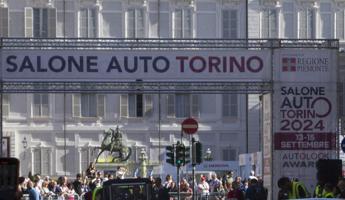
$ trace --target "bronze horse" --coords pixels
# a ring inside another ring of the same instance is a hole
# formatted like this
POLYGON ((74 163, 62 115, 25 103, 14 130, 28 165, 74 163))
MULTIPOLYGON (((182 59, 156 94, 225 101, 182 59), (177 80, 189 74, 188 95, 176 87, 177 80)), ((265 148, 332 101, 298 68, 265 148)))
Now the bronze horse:
POLYGON ((100 151, 97 157, 95 162, 97 163, 100 156, 103 152, 107 151, 111 152, 110 153, 113 157, 112 162, 114 162, 117 158, 121 162, 128 160, 131 155, 132 151, 130 147, 124 146, 122 142, 122 134, 120 131, 118 125, 115 132, 113 129, 109 129, 108 131, 104 131, 104 138, 100 147, 95 147, 95 149, 100 149, 100 151), (115 157, 114 153, 118 153, 115 157))

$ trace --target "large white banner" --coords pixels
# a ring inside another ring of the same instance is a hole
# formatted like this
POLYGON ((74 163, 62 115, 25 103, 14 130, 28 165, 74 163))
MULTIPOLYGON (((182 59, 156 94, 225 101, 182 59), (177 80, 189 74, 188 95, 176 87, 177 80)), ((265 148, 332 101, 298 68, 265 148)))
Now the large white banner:
MULTIPOLYGON (((336 52, 333 50, 284 50, 275 50, 274 94, 273 103, 273 116, 274 148, 273 165, 274 177, 273 181, 275 185, 278 179, 283 176, 287 176, 291 178, 297 178, 304 182, 310 192, 312 192, 317 182, 316 177, 316 162, 320 159, 332 159, 336 158, 336 139, 337 117, 336 86, 337 79, 336 72, 337 67, 336 52)), ((273 192, 276 196, 277 191, 273 192)))
POLYGON ((269 50, 230 50, 232 51, 216 50, 171 50, 159 51, 137 50, 128 51, 120 50, 11 50, 2 50, 2 80, 6 81, 15 80, 58 81, 132 81, 138 79, 145 81, 243 81, 251 82, 254 81, 271 81, 271 69, 270 65, 271 55, 269 50))

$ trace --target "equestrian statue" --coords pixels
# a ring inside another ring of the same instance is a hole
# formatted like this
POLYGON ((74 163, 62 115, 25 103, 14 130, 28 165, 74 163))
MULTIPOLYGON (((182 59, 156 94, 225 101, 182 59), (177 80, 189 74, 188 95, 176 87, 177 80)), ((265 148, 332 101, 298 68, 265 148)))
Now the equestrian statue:
POLYGON ((108 151, 110 155, 112 155, 113 156, 112 161, 113 162, 116 160, 122 162, 127 161, 131 155, 132 151, 133 150, 129 147, 125 146, 122 142, 122 134, 120 131, 118 126, 117 126, 115 132, 111 127, 108 131, 104 131, 104 138, 100 147, 95 147, 95 149, 100 149, 100 151, 97 157, 95 162, 97 163, 100 156, 103 152, 108 151))

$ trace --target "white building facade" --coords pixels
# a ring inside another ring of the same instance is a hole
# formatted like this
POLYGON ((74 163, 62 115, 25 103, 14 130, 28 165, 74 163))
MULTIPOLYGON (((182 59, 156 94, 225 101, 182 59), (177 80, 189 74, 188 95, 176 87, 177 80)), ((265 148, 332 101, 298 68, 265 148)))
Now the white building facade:
MULTIPOLYGON (((67 94, 49 93, 36 94, 15 93, 3 95, 3 136, 9 140, 9 155, 19 158, 22 163, 21 174, 25 175, 29 172, 55 176, 64 175, 74 176, 76 173, 84 171, 97 154, 93 148, 99 146, 103 138, 103 131, 118 125, 125 133, 123 141, 134 150, 129 162, 138 163, 141 149, 145 149, 152 166, 161 166, 164 162, 165 146, 170 145, 180 139, 181 123, 185 118, 192 117, 198 120, 200 125, 196 138, 202 142, 204 150, 211 148, 213 160, 230 161, 238 160, 238 154, 260 151, 260 108, 257 96, 251 96, 249 103, 250 113, 248 135, 246 128, 246 111, 245 94, 188 94, 184 93, 168 94, 136 94, 104 93, 100 94, 80 93, 67 94)), ((246 24, 248 20, 248 38, 288 38, 292 39, 339 38, 341 43, 345 37, 345 0, 248 0, 248 19, 245 0, 173 0, 169 1, 149 0, 0 0, 0 37, 67 38, 208 38, 241 39, 246 38, 246 24)))

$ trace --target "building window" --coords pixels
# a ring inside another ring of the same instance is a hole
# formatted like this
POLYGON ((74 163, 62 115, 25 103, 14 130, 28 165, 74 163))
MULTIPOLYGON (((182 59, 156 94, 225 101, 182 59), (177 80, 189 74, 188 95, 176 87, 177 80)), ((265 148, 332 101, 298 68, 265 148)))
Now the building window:
POLYGON ((128 38, 141 38, 145 37, 145 33, 144 24, 145 20, 144 13, 144 9, 140 8, 130 8, 132 9, 128 9, 126 14, 127 14, 126 32, 128 38))
POLYGON ((262 18, 261 37, 264 38, 277 38, 278 36, 277 23, 278 25, 277 14, 277 10, 273 8, 271 9, 267 9, 262 12, 262 18))
POLYGON ((237 118, 238 116, 238 98, 237 94, 223 94, 222 99, 222 105, 223 117, 228 118, 237 118))
POLYGON ((294 14, 294 7, 293 3, 283 3, 282 10, 282 16, 283 18, 282 23, 283 37, 286 38, 293 38, 295 37, 294 14))
POLYGON ((316 37, 315 34, 315 12, 313 8, 308 8, 304 10, 299 12, 299 38, 306 39, 312 39, 316 37))
POLYGON ((33 106, 32 113, 33 117, 48 117, 49 115, 49 95, 47 94, 33 94, 33 106))
POLYGON ((222 37, 225 38, 230 39, 234 39, 238 38, 238 11, 236 10, 230 9, 228 10, 222 10, 222 37))
POLYGON ((79 15, 79 35, 80 37, 91 38, 97 37, 97 15, 96 8, 84 8, 80 10, 79 15))
POLYGON ((236 149, 234 149, 230 147, 223 149, 222 152, 222 157, 224 161, 233 161, 237 160, 237 154, 236 149))
POLYGON ((174 28, 173 26, 174 32, 174 38, 191 38, 193 37, 192 30, 192 10, 188 8, 189 9, 176 9, 174 12, 174 28))
POLYGON ((147 117, 152 115, 153 107, 152 95, 140 94, 123 94, 125 95, 121 95, 120 104, 121 104, 120 113, 121 117, 127 117, 134 118, 147 117))
POLYGON ((105 109, 105 96, 103 95, 84 93, 80 93, 82 94, 74 94, 73 97, 73 116, 76 117, 104 117, 105 109))
POLYGON ((199 117, 200 117, 200 111, 199 107, 200 101, 200 95, 188 94, 178 93, 180 94, 175 94, 167 95, 167 117, 174 118, 199 117))
POLYGON ((321 38, 325 38, 328 39, 332 38, 333 33, 332 24, 332 11, 331 4, 329 3, 320 3, 320 24, 321 38))
POLYGON ((33 150, 33 174, 38 174, 36 173, 43 175, 50 175, 50 171, 51 165, 50 167, 51 159, 51 150, 48 148, 37 148, 33 150))
POLYGON ((9 35, 9 20, 8 16, 9 16, 8 8, 4 7, 0 7, 0 37, 8 37, 9 35))
POLYGON ((344 13, 344 9, 340 10, 339 9, 336 13, 336 38, 340 40, 344 40, 345 38, 344 33, 345 35, 344 26, 345 28, 344 13))
POLYGON ((25 36, 28 37, 34 37, 43 38, 52 37, 56 37, 56 9, 54 8, 36 8, 26 7, 25 10, 25 36))
POLYGON ((10 112, 10 95, 8 94, 3 94, 2 97, 2 117, 8 117, 10 112))

